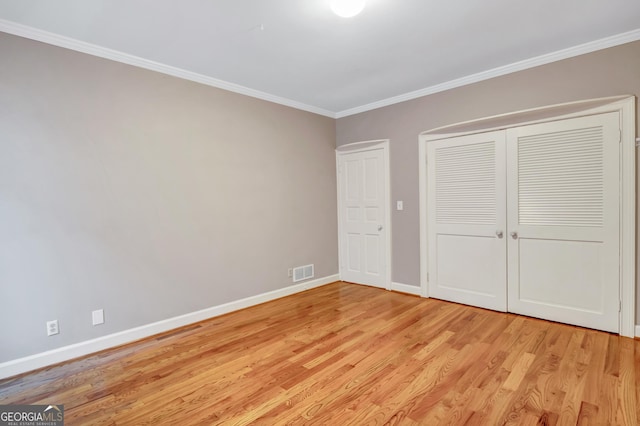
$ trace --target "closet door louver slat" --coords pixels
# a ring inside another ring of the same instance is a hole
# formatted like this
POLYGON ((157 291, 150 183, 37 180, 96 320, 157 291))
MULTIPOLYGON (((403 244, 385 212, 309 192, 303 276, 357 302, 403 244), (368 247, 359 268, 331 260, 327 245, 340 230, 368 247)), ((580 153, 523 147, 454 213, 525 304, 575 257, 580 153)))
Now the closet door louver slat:
POLYGON ((603 227, 603 204, 604 200, 603 189, 603 130, 601 125, 582 129, 569 130, 555 133, 527 136, 518 139, 518 184, 519 224, 526 225, 603 227))
POLYGON ((442 224, 464 223, 469 224, 496 224, 495 161, 495 145, 493 141, 471 145, 464 145, 438 148, 435 153, 436 173, 436 207, 437 223, 442 224))

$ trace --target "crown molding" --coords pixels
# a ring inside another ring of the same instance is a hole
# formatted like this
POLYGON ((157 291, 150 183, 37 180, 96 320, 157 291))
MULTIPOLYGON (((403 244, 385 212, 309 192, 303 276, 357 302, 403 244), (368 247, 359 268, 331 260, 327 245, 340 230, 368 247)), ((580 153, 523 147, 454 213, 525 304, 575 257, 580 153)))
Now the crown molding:
POLYGON ((149 60, 143 58, 60 35, 3 19, 0 19, 0 32, 3 32, 79 52, 111 60, 203 84, 217 88, 301 110, 329 117, 336 118, 334 112, 267 93, 186 70, 149 60))
POLYGON ((495 68, 432 86, 382 100, 345 110, 335 113, 336 118, 341 118, 372 110, 455 88, 538 66, 547 64, 623 44, 640 40, 640 29, 630 31, 554 52, 542 55, 495 68))
POLYGON ((463 86, 565 59, 640 40, 640 29, 630 31, 546 54, 527 59, 421 89, 338 112, 331 111, 225 81, 175 67, 149 60, 68 37, 59 35, 7 20, 0 19, 0 31, 64 48, 154 71, 270 102, 336 119, 353 115, 463 86))

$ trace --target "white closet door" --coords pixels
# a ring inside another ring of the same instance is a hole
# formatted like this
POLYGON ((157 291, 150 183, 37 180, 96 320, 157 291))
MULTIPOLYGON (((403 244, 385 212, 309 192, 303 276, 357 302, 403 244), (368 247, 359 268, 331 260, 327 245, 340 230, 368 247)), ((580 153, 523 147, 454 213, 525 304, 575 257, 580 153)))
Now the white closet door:
POLYGON ((508 305, 511 312, 614 332, 619 330, 619 143, 619 118, 617 112, 600 115, 573 119, 511 129, 507 130, 508 234, 508 305))
POLYGON ((505 226, 506 220, 505 148, 505 132, 493 132, 431 142, 427 146, 428 216, 429 296, 501 311, 506 311, 506 261, 505 226))
POLYGON ((382 149, 346 154, 339 154, 339 187, 341 224, 342 228, 340 236, 341 252, 341 279, 346 281, 386 288, 386 254, 387 246, 384 229, 385 217, 384 153, 382 149))

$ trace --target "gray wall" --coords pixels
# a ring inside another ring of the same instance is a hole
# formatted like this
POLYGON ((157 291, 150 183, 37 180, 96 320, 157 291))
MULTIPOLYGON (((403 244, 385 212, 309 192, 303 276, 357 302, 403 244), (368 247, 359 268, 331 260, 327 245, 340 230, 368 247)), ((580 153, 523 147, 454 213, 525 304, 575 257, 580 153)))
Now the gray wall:
POLYGON ((0 325, 0 362, 78 342, 292 285, 286 269, 314 262, 316 278, 338 273, 335 162, 335 120, 157 73, 0 33, 0 325), (106 324, 95 328, 91 324, 91 310, 105 308, 106 324), (46 337, 45 321, 59 319, 61 335, 46 337))
POLYGON ((391 139, 392 200, 405 200, 405 210, 393 212, 393 281, 419 286, 419 248, 417 134, 427 129, 479 117, 562 102, 623 94, 640 94, 640 42, 627 44, 349 117, 335 120, 133 67, 0 33, 0 322, 0 362, 10 360, 288 286, 287 268, 314 262, 318 278, 338 273, 334 144, 385 138, 391 139), (47 338, 44 323, 53 318, 60 320, 61 335, 47 338), (91 327, 91 310, 105 308, 106 325, 91 327))
MULTIPOLYGON (((535 107, 580 100, 618 95, 640 95, 640 42, 635 42, 519 72, 344 118, 337 120, 337 145, 372 139, 390 139, 391 175, 392 200, 404 200, 404 211, 393 211, 392 222, 392 281, 419 287, 419 240, 418 133, 441 126, 468 120, 535 107)), ((640 324, 640 309, 637 309, 638 320, 640 324)), ((640 290, 637 294, 640 300, 640 290)))

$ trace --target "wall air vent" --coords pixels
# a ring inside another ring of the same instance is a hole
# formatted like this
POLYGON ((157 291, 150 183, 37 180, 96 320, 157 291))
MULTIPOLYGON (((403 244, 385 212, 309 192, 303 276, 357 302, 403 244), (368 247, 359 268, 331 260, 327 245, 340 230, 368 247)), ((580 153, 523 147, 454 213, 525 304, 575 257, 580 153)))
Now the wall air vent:
POLYGON ((314 277, 314 264, 297 267, 293 269, 293 282, 297 282, 309 279, 314 277))

